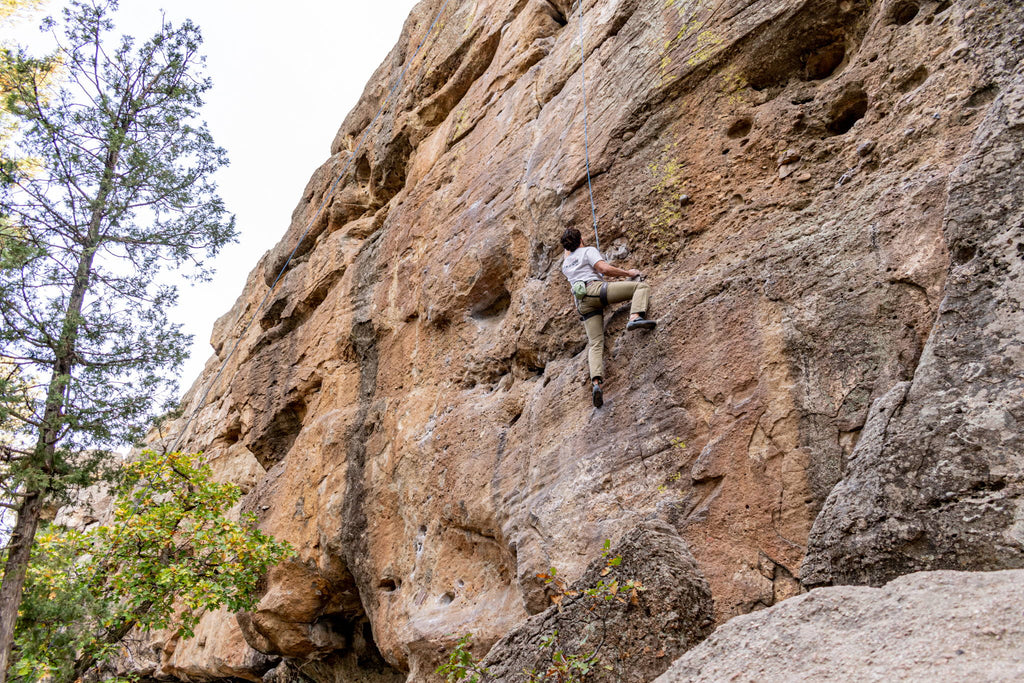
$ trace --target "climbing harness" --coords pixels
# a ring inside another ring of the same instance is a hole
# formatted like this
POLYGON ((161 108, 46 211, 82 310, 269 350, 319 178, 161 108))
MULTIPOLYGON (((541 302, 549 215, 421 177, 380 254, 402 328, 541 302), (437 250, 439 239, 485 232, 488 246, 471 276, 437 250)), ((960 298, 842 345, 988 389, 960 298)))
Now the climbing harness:
MULTIPOLYGON (((403 82, 407 72, 430 36, 450 1, 445 0, 423 37, 399 75, 396 81, 374 116, 363 132, 357 144, 337 177, 325 193, 323 199, 279 271, 276 277, 250 319, 243 329, 231 350, 222 362, 216 375, 206 388, 197 406, 190 415, 184 427, 174 442, 170 452, 175 451, 185 437, 197 414, 205 405, 210 392, 220 379, 230 360, 234 355, 253 322, 257 318, 289 266, 300 246, 324 210, 354 161, 358 156, 369 132, 389 104, 403 82)), ((230 385, 240 368, 237 368, 226 384, 225 388, 230 385)))

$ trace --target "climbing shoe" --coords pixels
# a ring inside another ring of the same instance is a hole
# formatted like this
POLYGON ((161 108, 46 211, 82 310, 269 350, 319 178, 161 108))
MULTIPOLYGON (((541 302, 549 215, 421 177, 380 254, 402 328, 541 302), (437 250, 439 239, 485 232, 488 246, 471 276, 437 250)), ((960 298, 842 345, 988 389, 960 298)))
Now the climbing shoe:
POLYGON ((603 394, 601 386, 599 383, 592 383, 592 391, 593 405, 597 408, 602 407, 603 403, 603 394))
POLYGON ((629 321, 626 326, 627 330, 648 329, 646 330, 654 329, 656 325, 656 321, 650 320, 641 317, 634 320, 629 321))

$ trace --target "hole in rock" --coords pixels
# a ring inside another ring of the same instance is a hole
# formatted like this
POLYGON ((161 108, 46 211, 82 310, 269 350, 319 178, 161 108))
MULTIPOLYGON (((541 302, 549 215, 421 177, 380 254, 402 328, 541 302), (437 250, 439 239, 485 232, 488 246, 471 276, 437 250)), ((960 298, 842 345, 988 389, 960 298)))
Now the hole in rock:
POLYGON ((419 527, 418 533, 414 542, 414 551, 418 557, 423 550, 425 537, 427 532, 427 528, 424 524, 419 527))
POLYGON ((280 322, 281 316, 288 303, 287 297, 282 297, 273 303, 260 318, 260 324, 261 330, 265 332, 275 326, 280 322))
POLYGON ((957 247, 953 252, 952 257, 955 264, 960 265, 972 260, 976 255, 976 249, 974 245, 969 244, 965 244, 957 247))
POLYGON ((784 85, 791 80, 816 80, 835 73, 845 61, 848 43, 856 45, 863 32, 863 24, 860 19, 869 9, 871 4, 860 0, 845 2, 801 3, 786 20, 786 31, 765 30, 746 49, 751 58, 739 68, 751 89, 762 90, 778 85, 784 85))
POLYGON ((454 600, 455 597, 453 593, 449 591, 440 596, 438 600, 439 604, 443 606, 451 604, 454 600))
POLYGON ((911 22, 917 15, 920 9, 918 3, 911 0, 905 0, 894 4, 890 12, 890 23, 897 25, 905 25, 911 22))
POLYGON ((507 289, 502 287, 494 298, 480 303, 472 309, 471 313, 472 317, 479 319, 495 318, 500 316, 505 313, 509 307, 511 302, 511 296, 507 289))
POLYGON ((225 445, 230 446, 238 442, 241 436, 241 425, 240 421, 237 417, 231 421, 227 429, 222 436, 225 445))
POLYGON ((985 105, 993 101, 1000 90, 995 84, 989 84, 973 92, 967 100, 966 105, 973 108, 985 105))
POLYGON ((386 592, 392 592, 398 589, 399 585, 396 579, 390 577, 381 579, 377 587, 386 592))
POLYGON ((935 8, 933 13, 936 15, 940 14, 948 9, 953 3, 949 0, 941 0, 935 8))
POLYGON ((268 469, 284 458, 301 431, 307 407, 304 399, 300 397, 286 404, 262 429, 255 429, 249 432, 246 445, 264 468, 268 469))
POLYGON ((826 127, 827 131, 834 135, 844 134, 852 129, 855 123, 866 115, 868 107, 868 96, 859 86, 848 86, 831 106, 829 117, 826 127))
POLYGON ((804 66, 804 80, 809 81, 825 79, 834 74, 846 57, 846 48, 845 41, 841 40, 807 53, 803 56, 804 66))
POLYGON ((406 179, 408 162, 413 152, 408 133, 403 132, 392 140, 386 147, 378 162, 371 184, 375 195, 374 199, 378 205, 383 206, 404 187, 406 179))
POLYGON ((917 88, 926 80, 929 74, 928 69, 922 65, 917 68, 902 81, 898 88, 900 92, 905 93, 917 88))
POLYGON ((560 26, 563 27, 568 24, 565 12, 557 6, 550 0, 546 0, 543 4, 544 11, 560 26))
POLYGON ((371 167, 367 157, 364 153, 357 161, 355 165, 355 175, 356 179, 359 184, 365 184, 371 179, 371 167))
POLYGON ((727 131, 727 136, 730 138, 743 138, 747 136, 752 129, 753 121, 749 118, 746 117, 735 120, 729 127, 727 131))
POLYGON ((1001 491, 1006 487, 1006 483, 1005 479, 997 478, 993 478, 988 480, 978 481, 971 486, 969 490, 971 492, 982 492, 986 491, 995 492, 1001 491))
POLYGON ((521 412, 517 412, 511 419, 509 423, 510 427, 518 422, 522 414, 521 412))
MULTIPOLYGON (((314 662, 308 662, 300 669, 291 662, 284 675, 274 680, 295 681, 330 680, 342 681, 372 681, 382 683, 397 683, 405 680, 407 675, 391 666, 383 657, 375 642, 371 625, 364 615, 329 614, 319 618, 311 625, 310 634, 319 651, 314 662), (328 674, 322 679, 315 674, 310 675, 310 669, 314 667, 321 675, 328 674), (358 676, 354 678, 347 672, 358 671, 358 676)), ((242 679, 225 678, 224 681, 241 681, 242 679)))

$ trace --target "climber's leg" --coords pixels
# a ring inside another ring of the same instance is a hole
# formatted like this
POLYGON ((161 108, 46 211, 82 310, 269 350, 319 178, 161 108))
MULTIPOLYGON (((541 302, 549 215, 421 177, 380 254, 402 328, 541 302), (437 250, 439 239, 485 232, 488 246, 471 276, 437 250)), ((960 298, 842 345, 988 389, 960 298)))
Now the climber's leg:
POLYGON ((650 295, 650 286, 644 281, 631 281, 629 282, 618 282, 608 283, 608 300, 610 304, 631 300, 630 319, 627 325, 627 329, 652 329, 656 326, 656 322, 646 318, 650 295))
POLYGON ((629 281, 627 282, 614 282, 608 283, 608 298, 609 304, 619 303, 631 299, 630 315, 646 313, 649 304, 650 286, 644 281, 629 281))
MULTIPOLYGON (((599 313, 588 318, 584 322, 588 338, 588 359, 591 378, 600 378, 604 376, 603 356, 604 334, 604 324, 603 315, 599 313)), ((596 307, 585 304, 580 308, 582 314, 601 309, 599 303, 596 307)))
POLYGON ((635 293, 641 286, 648 289, 650 288, 645 283, 636 281, 623 281, 619 282, 607 282, 607 296, 609 305, 623 302, 631 299, 635 299, 635 293))

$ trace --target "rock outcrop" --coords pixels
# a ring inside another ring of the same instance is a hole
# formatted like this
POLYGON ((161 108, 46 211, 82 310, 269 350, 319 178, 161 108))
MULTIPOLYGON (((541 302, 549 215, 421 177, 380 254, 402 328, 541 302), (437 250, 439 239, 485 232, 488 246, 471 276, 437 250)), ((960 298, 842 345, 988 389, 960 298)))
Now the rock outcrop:
POLYGON ((901 577, 881 588, 859 587, 823 587, 758 613, 737 617, 677 661, 656 683, 716 683, 722 681, 777 683, 793 681, 950 681, 975 680, 989 683, 1018 681, 1024 679, 1024 571, 1010 570, 995 572, 923 572, 901 577))
POLYGON ((873 406, 865 429, 873 438, 862 440, 851 456, 848 472, 832 492, 811 534, 804 574, 805 583, 880 583, 910 571, 933 569, 995 569, 1024 566, 1024 281, 1024 110, 1024 35, 1005 31, 1005 25, 1024 26, 1024 6, 1018 2, 987 13, 982 23, 958 49, 977 55, 989 97, 995 99, 974 134, 971 146, 950 178, 942 231, 953 258, 937 318, 911 382, 898 385, 873 406))
POLYGON ((570 582, 582 578, 603 547, 642 522, 659 518, 683 537, 711 591, 718 623, 796 595, 810 537, 812 582, 877 582, 920 567, 1018 567, 1020 515, 1020 196, 1020 4, 957 0, 748 0, 583 0, 592 177, 602 248, 609 259, 647 272, 659 327, 652 334, 624 332, 625 311, 608 313, 605 406, 595 411, 587 393, 583 333, 559 268, 561 230, 591 224, 584 159, 580 18, 568 0, 450 0, 433 34, 425 35, 442 0, 423 0, 336 136, 327 162, 314 173, 280 243, 257 264, 236 304, 213 329, 214 356, 182 404, 193 421, 183 447, 204 451, 228 472, 236 462, 250 486, 244 504, 266 530, 296 546, 297 558, 269 574, 261 603, 247 615, 207 614, 199 630, 252 649, 222 653, 212 645, 158 643, 157 674, 202 678, 305 675, 319 681, 428 680, 448 649, 467 631, 484 650, 550 605, 541 575, 554 565, 570 582), (375 124, 370 122, 405 66, 408 76, 375 124), (951 533, 977 513, 979 533, 951 533), (336 174, 350 161, 353 170, 331 194, 336 174))
POLYGON ((581 578, 566 590, 557 592, 557 604, 531 618, 497 642, 481 663, 493 681, 512 681, 522 677, 522 671, 544 672, 571 657, 578 657, 592 666, 590 681, 642 682, 654 679, 678 656, 706 638, 714 627, 710 590, 688 549, 675 531, 662 522, 645 522, 626 534, 619 545, 593 561, 581 578), (631 580, 638 588, 625 588, 631 580))

